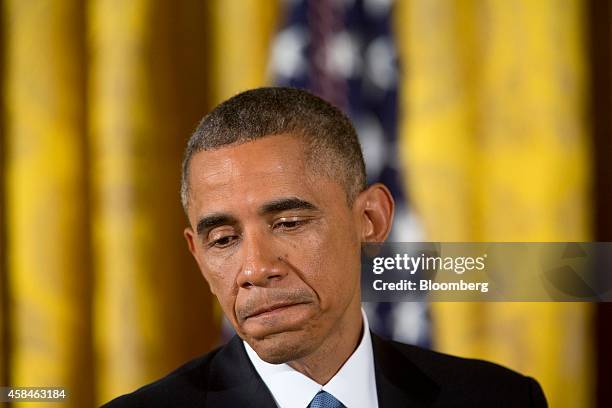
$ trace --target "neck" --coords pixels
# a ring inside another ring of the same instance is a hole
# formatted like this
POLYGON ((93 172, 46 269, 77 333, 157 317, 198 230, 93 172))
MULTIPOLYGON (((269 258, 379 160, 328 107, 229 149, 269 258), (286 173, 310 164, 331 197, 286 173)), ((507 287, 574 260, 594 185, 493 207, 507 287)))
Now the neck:
POLYGON ((350 311, 350 318, 341 323, 334 331, 321 345, 316 351, 303 358, 289 362, 288 365, 322 385, 326 384, 335 375, 354 352, 357 348, 362 338, 364 325, 359 303, 357 308, 350 311), (354 324, 358 320, 361 324, 354 324))

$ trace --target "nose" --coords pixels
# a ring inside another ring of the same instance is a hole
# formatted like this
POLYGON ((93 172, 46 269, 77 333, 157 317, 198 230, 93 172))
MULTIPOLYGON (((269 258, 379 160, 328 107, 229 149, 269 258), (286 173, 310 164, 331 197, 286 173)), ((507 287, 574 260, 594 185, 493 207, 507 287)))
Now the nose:
POLYGON ((286 270, 277 249, 273 245, 272 238, 259 234, 252 233, 249 236, 243 235, 243 244, 242 248, 244 256, 244 261, 240 272, 237 278, 237 283, 240 288, 248 288, 255 286, 266 287, 286 276, 286 270))

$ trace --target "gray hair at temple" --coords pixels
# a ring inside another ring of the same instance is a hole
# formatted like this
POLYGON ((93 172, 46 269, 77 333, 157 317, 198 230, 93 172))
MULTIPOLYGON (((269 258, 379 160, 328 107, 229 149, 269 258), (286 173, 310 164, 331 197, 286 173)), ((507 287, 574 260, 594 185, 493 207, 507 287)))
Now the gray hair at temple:
POLYGON ((203 118, 189 140, 182 164, 181 191, 181 201, 186 214, 189 206, 189 175, 191 159, 196 153, 244 143, 273 135, 290 134, 303 138, 306 146, 305 157, 308 168, 338 181, 345 188, 347 203, 351 206, 356 196, 366 188, 366 174, 363 156, 356 132, 349 119, 337 108, 320 98, 304 90, 281 87, 265 87, 246 91, 227 100, 216 107, 203 118))

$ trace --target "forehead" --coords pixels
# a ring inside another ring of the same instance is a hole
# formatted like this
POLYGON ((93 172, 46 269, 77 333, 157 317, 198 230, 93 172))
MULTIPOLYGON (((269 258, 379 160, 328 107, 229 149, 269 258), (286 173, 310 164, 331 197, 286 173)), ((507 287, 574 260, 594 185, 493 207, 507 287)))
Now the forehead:
POLYGON ((344 194, 339 184, 323 177, 314 177, 313 172, 307 169, 305 153, 307 144, 300 138, 292 135, 273 135, 238 145, 229 146, 210 151, 203 151, 194 155, 190 164, 189 180, 190 188, 190 207, 197 213, 223 210, 232 203, 259 205, 267 200, 290 196, 310 199, 314 201, 324 201, 328 199, 337 199, 334 194, 344 194), (320 186, 330 184, 327 188, 321 190, 320 186))
POLYGON ((241 181, 245 178, 254 179, 274 176, 289 179, 296 175, 305 173, 304 148, 304 143, 295 136, 287 135, 276 135, 241 144, 229 146, 214 150, 200 152, 193 156, 190 165, 190 184, 194 192, 198 191, 198 186, 205 186, 209 189, 221 186, 231 185, 241 181))

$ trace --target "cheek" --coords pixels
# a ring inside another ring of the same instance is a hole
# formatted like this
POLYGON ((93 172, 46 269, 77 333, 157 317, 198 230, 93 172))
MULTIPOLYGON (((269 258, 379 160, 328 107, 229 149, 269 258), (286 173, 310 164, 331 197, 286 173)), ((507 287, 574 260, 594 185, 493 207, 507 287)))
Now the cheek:
POLYGON ((211 289, 215 285, 217 286, 213 291, 226 317, 235 325, 235 315, 236 295, 235 291, 232 290, 230 286, 223 283, 216 282, 215 284, 211 283, 211 289))
POLYGON ((198 261, 201 270, 209 284, 217 290, 227 290, 228 287, 233 287, 233 280, 236 276, 236 272, 240 267, 237 250, 218 252, 210 250, 207 251, 203 250, 198 254, 198 261))
POLYGON ((235 300, 236 293, 234 281, 231 277, 232 275, 228 271, 216 268, 212 269, 208 263, 201 263, 202 273, 209 285, 211 290, 225 310, 228 308, 233 308, 235 300))
POLYGON ((325 250, 328 252, 326 258, 328 261, 325 266, 330 284, 334 285, 338 293, 347 292, 353 293, 354 287, 354 282, 359 281, 360 267, 359 251, 360 251, 359 243, 354 242, 350 237, 346 236, 331 243, 325 250))
POLYGON ((234 287, 233 282, 228 279, 221 274, 208 272, 207 275, 207 280, 214 294, 220 297, 227 298, 232 292, 234 287))
POLYGON ((307 240, 300 242, 292 258, 300 259, 293 264, 304 273, 303 279, 318 295, 322 303, 322 307, 337 302, 339 298, 352 297, 355 290, 355 285, 359 283, 360 264, 359 253, 360 247, 354 236, 351 237, 349 228, 339 229, 329 229, 314 235, 307 240))

